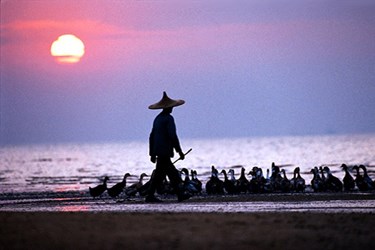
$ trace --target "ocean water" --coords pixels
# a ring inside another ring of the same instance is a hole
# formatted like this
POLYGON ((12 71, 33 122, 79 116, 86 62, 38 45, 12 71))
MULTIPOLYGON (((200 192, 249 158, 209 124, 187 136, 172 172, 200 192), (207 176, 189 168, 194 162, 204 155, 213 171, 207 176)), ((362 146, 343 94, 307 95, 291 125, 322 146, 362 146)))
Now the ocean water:
MULTIPOLYGON (((104 176, 109 176, 108 186, 121 181, 124 174, 129 171, 133 176, 127 180, 129 184, 135 182, 141 173, 151 174, 155 166, 149 161, 148 150, 148 142, 126 142, 122 143, 76 144, 10 146, 0 147, 0 189, 2 193, 82 191, 100 183, 104 176)), ((185 168, 197 170, 199 179, 204 183, 209 179, 212 164, 220 170, 233 168, 238 177, 242 165, 248 172, 254 166, 262 167, 264 174, 273 162, 285 169, 288 177, 292 179, 292 174, 295 167, 300 166, 302 176, 309 183, 312 177, 310 171, 313 166, 327 165, 337 177, 342 178, 344 174, 340 167, 343 162, 348 165, 363 164, 368 167, 370 177, 375 179, 375 134, 359 135, 300 136, 209 139, 181 139, 181 144, 185 152, 192 147, 192 152, 187 155, 185 161, 178 161, 175 165, 178 169, 185 168)))

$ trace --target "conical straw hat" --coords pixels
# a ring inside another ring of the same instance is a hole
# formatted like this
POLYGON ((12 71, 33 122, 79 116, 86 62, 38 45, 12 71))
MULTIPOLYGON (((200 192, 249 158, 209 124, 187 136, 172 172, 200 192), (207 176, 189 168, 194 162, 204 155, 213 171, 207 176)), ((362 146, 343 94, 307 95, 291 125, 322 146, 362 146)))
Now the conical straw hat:
POLYGON ((165 91, 164 90, 162 99, 158 102, 149 106, 148 108, 151 109, 162 109, 174 107, 179 106, 185 103, 185 101, 183 100, 177 99, 179 100, 175 100, 168 97, 165 91))

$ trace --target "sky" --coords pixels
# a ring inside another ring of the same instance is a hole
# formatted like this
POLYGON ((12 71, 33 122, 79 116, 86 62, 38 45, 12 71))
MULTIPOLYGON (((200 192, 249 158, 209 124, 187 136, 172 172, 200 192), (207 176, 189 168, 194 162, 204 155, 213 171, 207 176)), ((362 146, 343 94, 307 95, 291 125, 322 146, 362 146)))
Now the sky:
POLYGON ((172 99, 183 99, 187 102, 173 110, 179 138, 206 138, 375 133, 375 2, 369 0, 317 1, 172 1, 24 0, 1 0, 1 30, 0 141, 0 145, 51 143, 147 141, 154 117, 159 113, 146 107, 160 100, 165 90, 172 99), (64 34, 72 34, 81 39, 85 47, 85 53, 79 62, 70 64, 58 63, 50 51, 51 43, 64 34))

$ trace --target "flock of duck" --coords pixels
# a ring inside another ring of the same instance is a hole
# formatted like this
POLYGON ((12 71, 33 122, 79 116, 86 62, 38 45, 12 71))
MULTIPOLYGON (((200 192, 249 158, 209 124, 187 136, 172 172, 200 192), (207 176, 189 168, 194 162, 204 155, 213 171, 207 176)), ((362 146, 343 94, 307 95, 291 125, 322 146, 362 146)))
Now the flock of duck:
MULTIPOLYGON (((301 177, 300 168, 296 167, 293 173, 293 178, 289 179, 286 175, 285 170, 272 163, 271 170, 267 169, 265 177, 263 171, 260 167, 254 167, 246 174, 246 169, 242 166, 240 176, 237 180, 233 169, 218 171, 213 165, 211 168, 211 175, 205 185, 205 191, 207 195, 214 195, 250 193, 301 192, 305 192, 306 186, 305 179, 301 177), (220 173, 224 176, 222 180, 219 176, 220 173), (251 176, 247 179, 246 175, 251 176)), ((375 190, 375 183, 368 174, 366 166, 362 165, 356 165, 351 168, 356 173, 354 178, 350 172, 350 168, 346 164, 342 164, 341 167, 345 174, 342 180, 333 175, 328 166, 320 167, 315 167, 310 170, 313 177, 310 183, 314 192, 331 192, 352 191, 356 190, 363 191, 368 191, 375 190)), ((136 183, 126 186, 126 181, 130 174, 126 172, 122 181, 116 184, 111 187, 107 187, 107 182, 109 178, 105 177, 103 183, 93 188, 89 187, 89 193, 94 198, 102 195, 106 190, 110 197, 117 198, 124 193, 127 198, 138 196, 146 196, 150 181, 143 183, 143 179, 149 175, 142 173, 136 183)), ((204 192, 202 183, 198 178, 197 171, 184 168, 180 171, 185 191, 193 195, 199 195, 204 192)), ((157 188, 157 193, 161 195, 174 194, 176 193, 166 178, 162 185, 157 188)))

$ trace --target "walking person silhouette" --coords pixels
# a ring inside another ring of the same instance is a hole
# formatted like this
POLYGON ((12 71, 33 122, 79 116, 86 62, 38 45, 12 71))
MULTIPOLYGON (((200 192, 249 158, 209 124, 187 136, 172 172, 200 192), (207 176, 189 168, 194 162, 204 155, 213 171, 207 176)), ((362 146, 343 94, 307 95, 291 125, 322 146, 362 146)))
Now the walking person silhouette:
POLYGON ((162 202, 154 195, 157 187, 161 185, 166 176, 168 176, 172 186, 177 193, 178 201, 182 201, 191 198, 190 194, 184 192, 182 180, 178 171, 170 160, 174 155, 174 149, 179 154, 181 161, 185 157, 182 151, 178 137, 176 132, 176 128, 173 116, 171 115, 173 108, 181 105, 186 102, 183 100, 173 100, 167 96, 166 92, 163 92, 163 98, 158 102, 149 106, 149 109, 162 109, 162 112, 157 115, 153 123, 152 131, 151 131, 149 139, 149 153, 151 162, 156 163, 156 167, 150 181, 150 186, 145 201, 148 202, 162 202))

